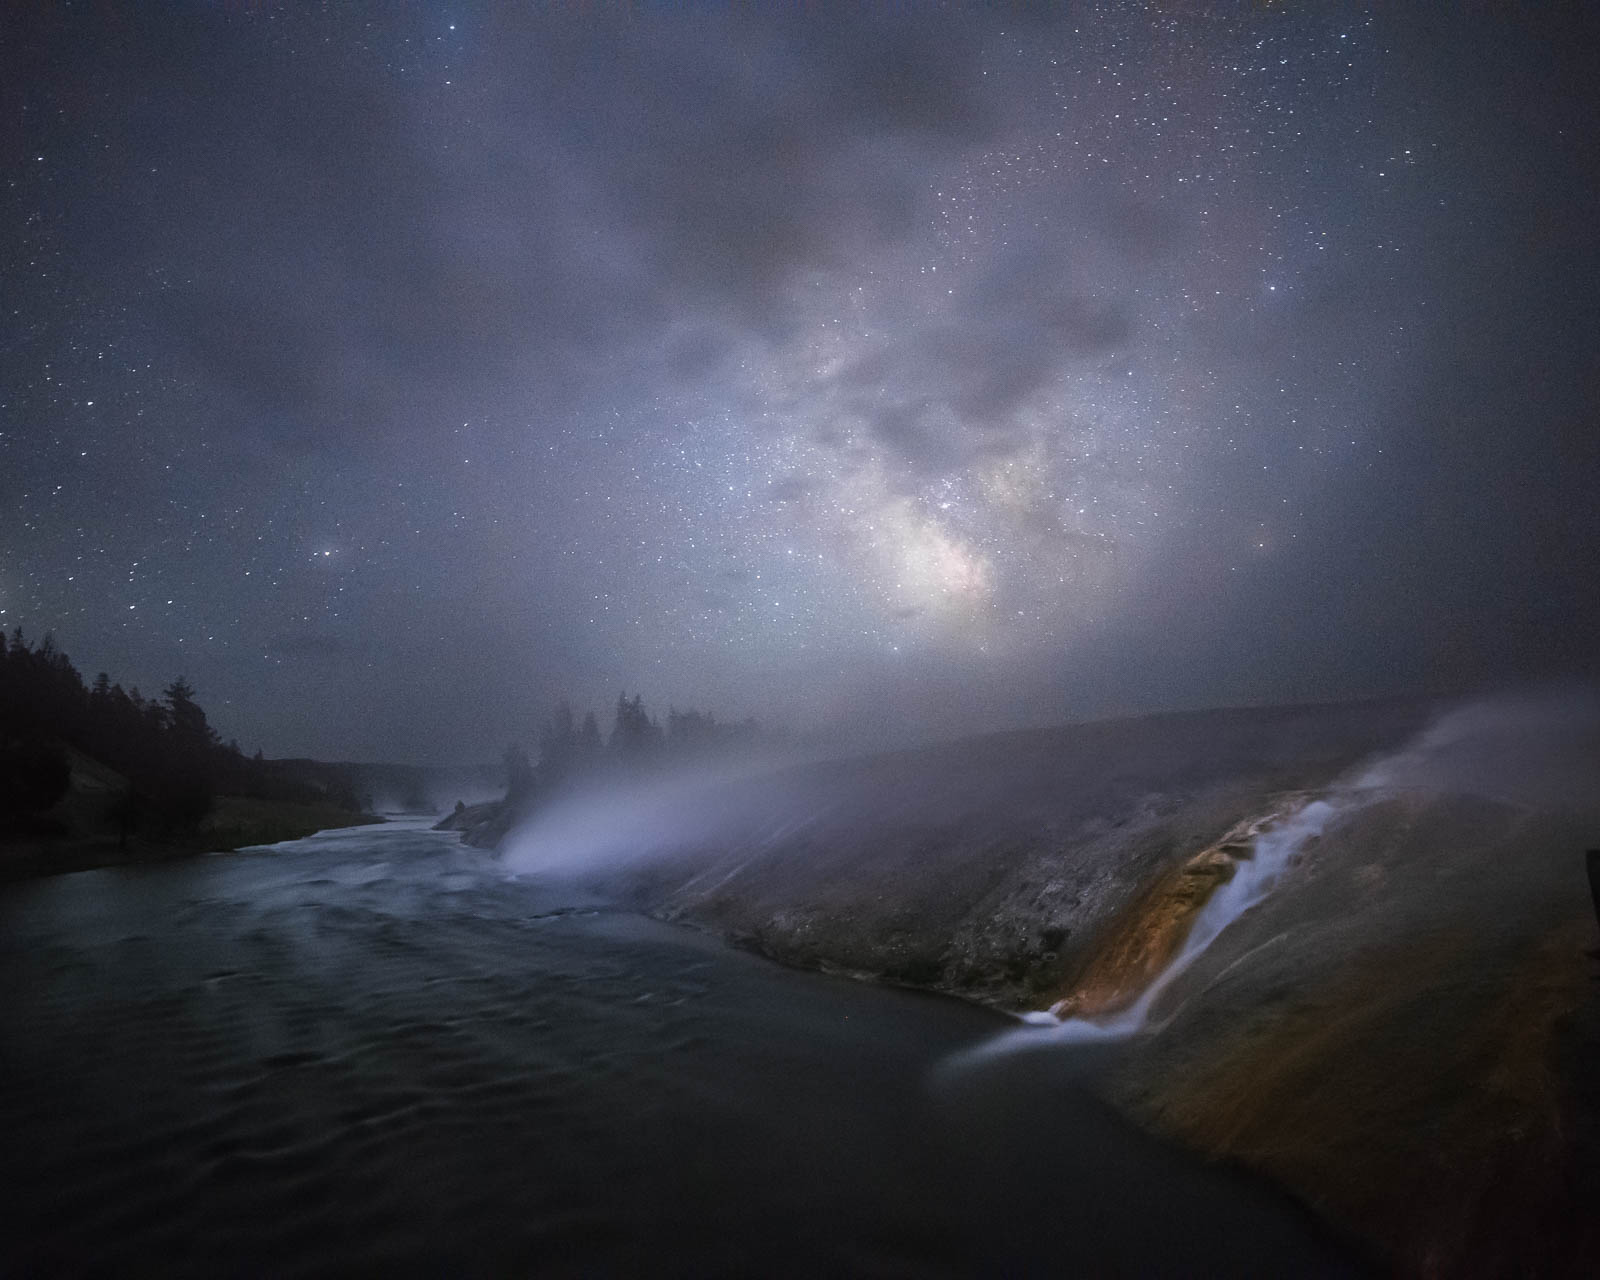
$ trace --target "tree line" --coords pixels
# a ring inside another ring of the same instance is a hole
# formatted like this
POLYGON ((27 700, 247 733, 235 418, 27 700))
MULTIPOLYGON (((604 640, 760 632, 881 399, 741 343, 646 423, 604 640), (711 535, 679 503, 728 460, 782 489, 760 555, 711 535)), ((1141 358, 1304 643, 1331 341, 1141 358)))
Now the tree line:
POLYGON ((763 740, 762 729, 752 717, 739 722, 720 722, 710 713, 669 708, 664 723, 652 716, 644 705, 642 694, 618 695, 611 733, 603 738, 595 713, 590 709, 579 722, 569 701, 561 701, 538 733, 538 760, 536 765, 521 744, 513 743, 504 754, 508 802, 524 806, 536 797, 568 784, 608 774, 626 774, 693 761, 752 747, 763 740))
POLYGON ((114 824, 124 839, 133 832, 166 836, 194 829, 212 808, 218 793, 251 796, 267 800, 333 804, 359 810, 359 797, 331 792, 292 776, 259 753, 247 758, 236 742, 222 743, 196 699, 196 691, 181 674, 155 698, 144 697, 136 686, 126 690, 102 671, 89 685, 48 633, 38 645, 30 645, 19 627, 8 638, 0 632, 0 827, 42 834, 56 830, 46 813, 67 793, 71 778, 70 747, 125 777, 128 786, 110 797, 103 819, 114 824))

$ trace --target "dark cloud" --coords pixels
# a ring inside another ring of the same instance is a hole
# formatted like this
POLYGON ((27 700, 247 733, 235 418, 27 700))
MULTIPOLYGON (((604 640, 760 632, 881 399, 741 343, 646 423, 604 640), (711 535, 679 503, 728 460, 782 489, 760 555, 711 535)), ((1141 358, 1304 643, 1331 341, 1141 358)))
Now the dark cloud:
POLYGON ((973 457, 1003 455, 1028 444, 1029 434, 1017 430, 1016 415, 1065 371, 1108 358, 1134 341, 1135 329, 1126 304, 1080 291, 1060 250, 1037 248, 1004 253, 938 319, 911 327, 844 366, 834 378, 837 411, 865 419, 874 437, 915 473, 944 472, 962 466, 973 457))
MULTIPOLYGON (((451 96, 438 83, 415 103, 395 94, 391 68, 340 43, 278 45, 265 24, 200 16, 176 48, 151 34, 150 59, 166 79, 124 138, 164 172, 160 189, 125 222, 126 246, 140 262, 189 261, 185 280, 171 282, 168 324, 189 350, 197 375, 249 409, 314 418, 334 433, 380 417, 394 424, 479 408, 494 387, 536 385, 546 393, 610 376, 617 356, 681 317, 706 316, 665 353, 669 371, 690 382, 713 375, 730 344, 715 327, 728 318, 772 339, 785 336, 787 292, 797 272, 841 266, 912 227, 921 198, 917 155, 971 140, 985 115, 964 69, 963 37, 925 38, 905 24, 842 11, 823 24, 800 20, 719 22, 666 13, 585 19, 548 12, 496 15, 466 71, 472 92, 451 96)), ((131 58, 122 73, 142 91, 153 68, 131 58)))
POLYGON ((0 337, 0 479, 11 537, 0 548, 0 610, 146 688, 186 668, 274 749, 346 753, 336 719, 384 726, 361 747, 421 757, 498 750, 558 695, 603 703, 618 688, 803 721, 906 709, 906 722, 933 728, 1144 705, 1342 693, 1576 665, 1594 628, 1595 458, 1595 33, 1573 12, 1435 17, 1277 7, 1191 15, 995 6, 587 7, 456 5, 25 7, 0 34, 4 332, 0 337))
POLYGON ((918 474, 928 471, 943 471, 965 461, 965 451, 947 426, 935 420, 936 404, 924 400, 907 404, 874 405, 869 402, 854 402, 851 407, 859 411, 868 421, 874 438, 918 474))

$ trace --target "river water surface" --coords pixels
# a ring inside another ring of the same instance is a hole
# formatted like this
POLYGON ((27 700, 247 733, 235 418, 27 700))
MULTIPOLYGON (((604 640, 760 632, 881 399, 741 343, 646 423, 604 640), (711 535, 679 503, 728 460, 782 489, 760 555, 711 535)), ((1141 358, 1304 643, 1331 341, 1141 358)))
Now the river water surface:
POLYGON ((1299 1210, 1267 1188, 1195 1165, 1130 1128, 1083 1086, 1113 1047, 1007 1054, 959 1071, 940 1068, 1016 1024, 959 1002, 783 970, 700 934, 612 910, 552 884, 507 878, 493 856, 461 846, 456 836, 398 822, 204 859, 76 874, 0 888, 0 1275, 105 1274, 769 1275, 1168 1274, 1347 1274, 1354 1268, 1299 1210))

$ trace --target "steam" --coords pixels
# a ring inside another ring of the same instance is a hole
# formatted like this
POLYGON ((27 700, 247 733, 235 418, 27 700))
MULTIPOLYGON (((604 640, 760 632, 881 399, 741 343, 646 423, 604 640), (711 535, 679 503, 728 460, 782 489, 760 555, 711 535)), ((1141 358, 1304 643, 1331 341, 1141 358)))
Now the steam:
POLYGON ((666 776, 583 789, 551 801, 515 830, 505 845, 504 864, 509 874, 569 876, 670 856, 673 852, 738 846, 757 853, 820 819, 820 809, 774 775, 773 762, 749 762, 672 773, 666 776))
MULTIPOLYGON (((1405 791, 1470 794, 1529 809, 1600 813, 1600 691, 1585 686, 1482 700, 1447 711, 1401 749, 1363 763, 1318 796, 1260 829, 1228 879, 1197 912, 1179 952, 1128 1008, 1103 1018, 1058 1018, 1049 1012, 1026 1015, 1028 1027, 1003 1035, 976 1052, 981 1055, 1046 1044, 1115 1040, 1152 1030, 1151 1013, 1163 996, 1234 923, 1275 892, 1313 841, 1336 838, 1339 827, 1364 808, 1405 791)), ((577 792, 547 803, 505 843, 504 864, 512 875, 576 876, 681 854, 738 854, 737 859, 712 859, 700 874, 731 879, 764 854, 803 835, 826 842, 824 825, 892 816, 896 795, 861 786, 823 785, 777 760, 751 761, 577 792)))
POLYGON ((1477 701, 1445 714, 1404 749, 1367 766, 1349 786, 1353 792, 1417 789, 1469 793, 1521 807, 1588 812, 1600 807, 1600 777, 1595 765, 1600 756, 1600 690, 1585 685, 1477 701))

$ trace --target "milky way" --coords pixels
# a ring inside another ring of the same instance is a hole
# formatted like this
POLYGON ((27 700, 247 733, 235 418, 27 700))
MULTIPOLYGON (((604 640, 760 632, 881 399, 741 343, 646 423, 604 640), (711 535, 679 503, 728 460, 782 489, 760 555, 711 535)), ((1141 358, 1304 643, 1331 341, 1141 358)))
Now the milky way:
POLYGON ((1584 16, 1404 18, 1387 7, 1107 5, 1040 20, 990 8, 346 6, 196 4, 7 17, 0 371, 0 623, 50 630, 83 667, 152 689, 185 671, 225 734, 276 753, 428 759, 483 757, 532 728, 557 696, 603 708, 624 685, 649 700, 883 738, 1203 703, 1364 695, 1569 672, 1592 662, 1596 514, 1594 21, 1584 16))

